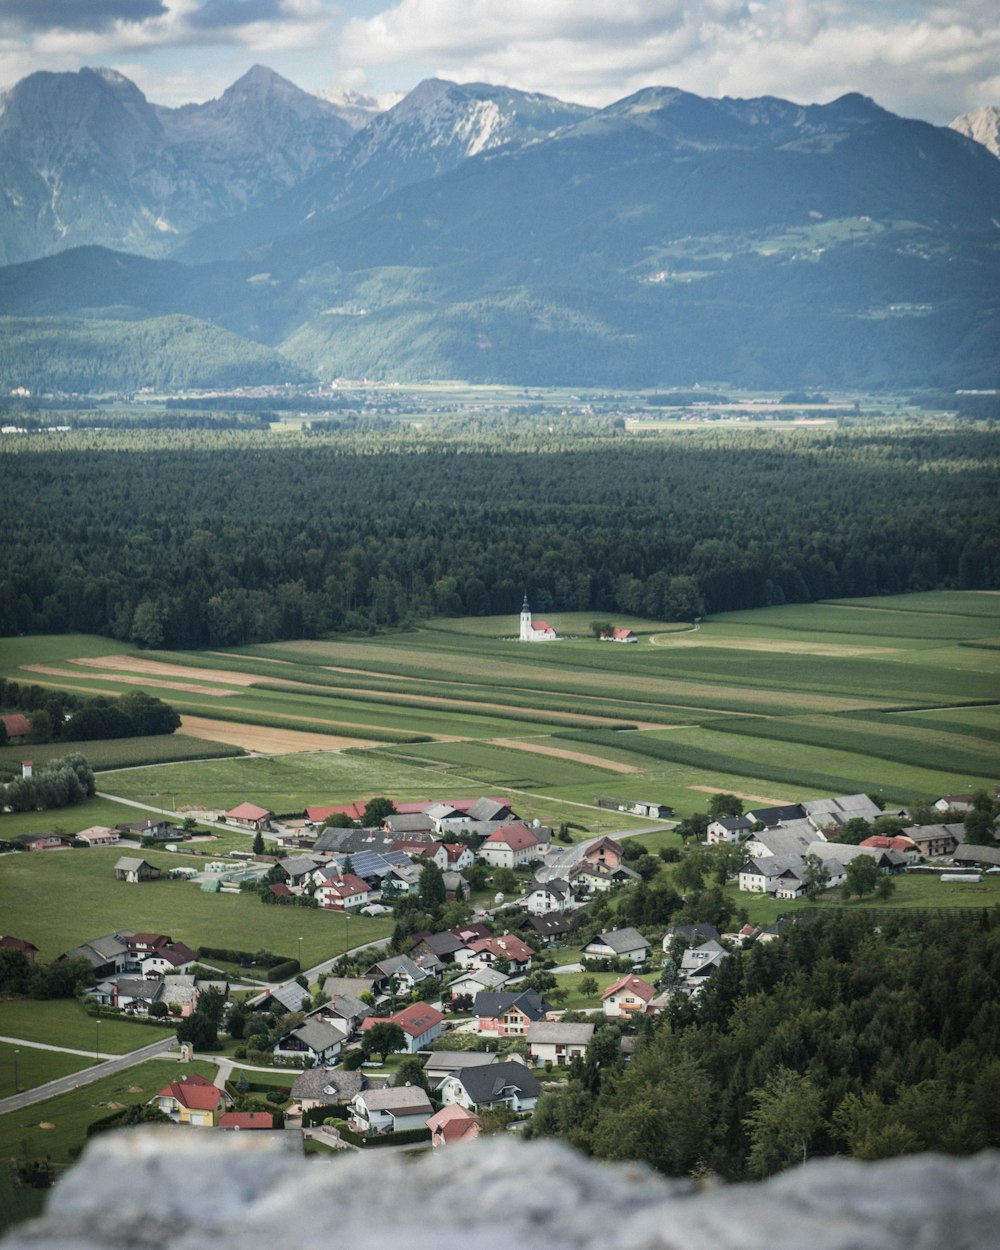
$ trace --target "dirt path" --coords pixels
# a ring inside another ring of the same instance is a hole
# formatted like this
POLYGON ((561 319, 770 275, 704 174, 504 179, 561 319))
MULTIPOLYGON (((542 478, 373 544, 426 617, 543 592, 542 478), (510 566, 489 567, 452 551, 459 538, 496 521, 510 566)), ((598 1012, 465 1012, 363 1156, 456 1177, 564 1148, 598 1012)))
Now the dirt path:
POLYGON ((637 773, 643 771, 639 768, 622 762, 607 760, 581 752, 568 749, 539 745, 529 742, 506 739, 491 739, 492 745, 569 760, 582 764, 618 773, 637 773))
POLYGON ((72 663, 87 667, 170 678, 185 678, 218 682, 224 685, 249 686, 261 679, 257 676, 245 673, 172 664, 125 655, 113 655, 104 657, 75 659, 72 663))
POLYGON ((374 747, 382 744, 375 740, 343 737, 312 732, 216 720, 194 716, 182 715, 181 720, 181 732, 197 738, 239 746, 249 751, 272 755, 321 750, 338 751, 351 747, 374 747))
POLYGON ((755 803, 763 803, 772 806, 785 806, 789 804, 789 800, 726 790, 720 787, 701 785, 693 785, 686 788, 695 791, 710 794, 732 793, 738 798, 755 803))

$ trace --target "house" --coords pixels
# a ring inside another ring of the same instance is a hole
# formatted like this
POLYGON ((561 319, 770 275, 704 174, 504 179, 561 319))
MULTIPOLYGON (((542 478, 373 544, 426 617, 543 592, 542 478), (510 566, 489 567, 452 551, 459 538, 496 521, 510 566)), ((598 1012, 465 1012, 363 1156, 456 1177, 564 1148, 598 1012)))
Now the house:
POLYGON ((473 1140, 478 1136, 482 1128, 482 1120, 456 1102, 444 1107, 429 1118, 426 1125, 431 1132, 431 1142, 433 1147, 444 1145, 454 1145, 473 1140))
POLYGON ((253 1010, 267 1012, 277 1009, 284 1013, 296 1013, 302 1011, 304 1001, 309 995, 308 989, 294 981, 267 989, 252 1004, 253 1010))
POLYGON ((694 994, 706 983, 707 978, 721 962, 730 957, 730 953, 717 941, 708 941, 698 947, 684 951, 679 970, 687 989, 694 994))
POLYGON ((419 1002, 410 1005, 387 1018, 370 1016, 361 1023, 360 1030, 363 1035, 376 1025, 382 1023, 392 1023, 398 1025, 403 1032, 405 1041, 404 1051, 412 1054, 430 1045, 442 1032, 444 1018, 443 1013, 428 1003, 419 1002))
POLYGON ((575 900, 569 882, 563 879, 557 878, 545 882, 536 884, 522 904, 529 913, 535 915, 543 915, 554 912, 560 912, 573 907, 575 900))
POLYGON ((48 851, 66 849, 71 849, 72 839, 64 835, 56 833, 18 834, 10 839, 10 843, 31 851, 48 851))
POLYGON ((607 958, 628 960, 636 965, 643 963, 648 957, 649 943, 635 928, 625 927, 600 934, 589 942, 582 949, 583 959, 592 959, 607 958))
POLYGON ((483 991, 476 995, 473 1004, 473 1011, 478 1019, 477 1029, 481 1036, 510 1037, 526 1037, 529 1025, 545 1017, 550 1007, 535 990, 497 992, 483 991))
POLYGON ((540 916, 531 915, 522 923, 521 927, 532 932, 545 939, 549 946, 554 946, 559 937, 563 936, 570 931, 570 923, 564 912, 550 912, 540 916))
POLYGON ((469 1067, 482 1066, 512 1059, 522 1061, 518 1055, 501 1055, 493 1051, 474 1051, 432 1050, 428 1055, 424 1068, 424 1073, 432 1091, 436 1093, 446 1078, 457 1074, 469 1067))
POLYGON ((465 843, 460 842, 456 843, 440 843, 437 854, 439 858, 443 849, 446 861, 443 865, 438 857, 437 861, 443 872, 449 871, 460 872, 466 868, 471 867, 476 861, 475 852, 465 843))
POLYGON ((638 873, 621 864, 616 867, 605 867, 599 864, 578 863, 571 868, 569 874, 570 880, 574 887, 587 893, 606 892, 625 885, 638 883, 641 879, 638 873))
POLYGON ((456 952, 456 961, 468 967, 491 967, 500 962, 505 962, 511 973, 525 972, 530 969, 534 950, 514 934, 506 933, 500 936, 477 939, 469 943, 467 947, 468 954, 461 952, 456 952))
POLYGON ((360 1000, 364 994, 373 992, 374 982, 373 978, 367 977, 345 977, 327 976, 322 983, 322 992, 332 1000, 341 995, 351 996, 360 1000))
POLYGON ((351 1101, 352 1117, 348 1126, 365 1136, 424 1128, 433 1111, 426 1092, 419 1086, 405 1085, 386 1088, 361 1090, 351 1101))
POLYGON ((11 949, 20 951, 29 965, 34 965, 38 948, 29 941, 12 936, 0 936, 0 949, 11 949))
POLYGON ((137 1015, 147 1015, 152 1003, 165 1001, 167 997, 163 981, 159 979, 129 979, 121 978, 110 984, 110 993, 111 1005, 117 1009, 137 1015))
POLYGON ((27 718, 21 713, 9 713, 0 717, 6 731, 6 741, 8 745, 17 745, 25 742, 31 732, 31 725, 27 718))
POLYGON ((952 858, 953 865, 986 868, 1000 868, 1000 847, 964 844, 957 848, 952 858))
POLYGON ((385 1087, 382 1082, 372 1082, 360 1071, 347 1071, 342 1068, 332 1069, 319 1067, 307 1069, 297 1075, 291 1087, 291 1097, 304 1111, 317 1106, 346 1104, 365 1088, 385 1087))
POLYGON ((119 975, 127 971, 131 965, 131 961, 127 945, 128 933, 116 933, 93 939, 58 956, 56 963, 74 959, 84 959, 91 964, 95 980, 99 980, 119 975))
POLYGON ((169 972, 182 971, 198 962, 198 955, 182 942, 176 942, 168 935, 149 933, 132 933, 123 937, 128 950, 130 963, 145 976, 154 976, 169 972))
POLYGON ((509 976, 490 968, 477 968, 464 973, 451 982, 448 988, 448 995, 453 1005, 460 1003, 467 999, 470 1007, 477 994, 483 991, 497 991, 508 982, 509 976))
POLYGON ((593 1036, 595 1025, 590 1023, 569 1023, 542 1020, 530 1023, 527 1034, 529 1054, 537 1066, 550 1062, 554 1067, 565 1066, 575 1058, 584 1057, 593 1036))
POLYGON ((816 830, 841 827, 848 820, 859 818, 872 822, 882 815, 882 810, 867 794, 854 794, 825 799, 809 800, 802 804, 807 818, 816 830))
POLYGON ((102 826, 94 826, 79 832, 75 836, 77 841, 82 842, 91 847, 115 845, 119 842, 120 836, 117 830, 102 826))
POLYGON ((910 826, 902 830, 902 834, 912 840, 924 858, 947 858, 952 856, 957 848, 964 842, 965 834, 964 825, 957 823, 910 826))
POLYGON ((354 910, 372 901, 374 893, 366 882, 354 873, 349 872, 326 879, 315 889, 315 895, 321 908, 341 911, 354 910))
POLYGON ((751 833, 753 823, 747 816, 741 816, 718 818, 709 823, 706 832, 706 842, 710 845, 726 843, 738 843, 751 833))
POLYGON ((966 813, 972 806, 972 798, 971 793, 939 797, 932 805, 934 809, 943 814, 950 812, 966 813))
POLYGON ((908 864, 916 864, 920 858, 920 850, 916 843, 910 838, 902 835, 872 835, 862 841, 859 845, 863 848, 877 850, 890 850, 902 855, 908 864))
POLYGON ((806 816, 805 807, 800 804, 786 804, 774 806, 757 808, 748 811, 743 814, 753 823, 760 823, 766 827, 775 826, 792 821, 804 820, 806 816))
POLYGON ((623 849, 620 843, 607 836, 603 836, 588 844, 583 848, 581 859, 583 863, 592 866, 600 865, 605 868, 616 869, 623 861, 623 849))
POLYGON ((416 935, 418 939, 410 951, 411 956, 416 959, 427 956, 445 966, 455 964, 457 953, 468 950, 467 944, 450 931, 440 933, 416 935))
POLYGON ((273 815, 269 810, 249 802, 243 802, 224 814, 226 819, 245 828, 263 832, 273 815))
POLYGON ((738 872, 738 888, 742 891, 774 894, 783 875, 790 870, 793 874, 798 875, 806 872, 800 855, 791 856, 761 856, 747 860, 738 872))
POLYGON ((231 1101, 226 1093, 215 1086, 212 1082, 197 1074, 191 1074, 183 1077, 160 1090, 149 1102, 176 1122, 197 1127, 217 1127, 221 1114, 229 1108, 231 1101))
POLYGON ((817 839, 817 832, 808 821, 800 820, 770 827, 751 834, 744 843, 745 851, 749 857, 771 856, 786 857, 804 854, 817 839))
POLYGON ((774 923, 762 929, 759 933, 757 939, 759 943, 767 944, 774 941, 778 940, 792 922, 791 920, 785 917, 779 917, 774 923))
POLYGON ((552 626, 546 621, 539 619, 533 621, 532 615, 527 596, 525 595, 520 614, 519 641, 526 642, 541 642, 557 640, 557 636, 552 626))
POLYGON ((512 869, 539 857, 541 842, 534 832, 522 822, 514 822, 501 827, 486 838, 479 850, 479 856, 484 862, 493 867, 503 867, 512 869))
POLYGON ((274 1118, 272 1113, 260 1111, 248 1111, 244 1112, 225 1112, 220 1115, 218 1127, 223 1130, 272 1130, 274 1126, 274 1118))
POLYGON ((382 828, 398 837, 411 835, 415 833, 430 835, 434 823, 426 813, 422 813, 403 814, 395 813, 387 815, 382 823, 382 828))
POLYGON ((504 1107, 518 1112, 533 1110, 542 1091, 538 1081, 522 1063, 509 1060, 500 1063, 464 1068, 457 1074, 445 1078, 440 1087, 440 1098, 445 1105, 457 1104, 471 1111, 482 1111, 494 1107, 504 1107))
POLYGON ((313 875, 323 862, 321 858, 314 856, 305 856, 301 855, 288 857, 278 860, 272 871, 280 877, 280 882, 286 885, 295 891, 300 891, 305 887, 313 883, 313 875))
POLYGON ((139 858, 121 857, 116 863, 114 868, 116 880, 134 883, 152 880, 160 877, 160 870, 143 859, 139 858))
POLYGON ((347 1038, 347 1032, 329 1021, 309 1018, 297 1027, 279 1037, 272 1049, 277 1057, 300 1059, 310 1058, 314 1066, 327 1066, 337 1059, 347 1038))
POLYGON ((416 985, 428 977, 429 973, 408 956, 402 955, 381 960, 368 969, 365 975, 371 978, 373 983, 373 992, 380 994, 394 985, 397 991, 412 991, 416 985))
POLYGON ((628 974, 607 988, 602 995, 602 1007, 605 1017, 626 1019, 646 1013, 649 1005, 656 996, 656 990, 651 984, 633 974, 628 974))
POLYGON ((696 946, 709 941, 719 942, 720 934, 714 926, 706 923, 701 923, 694 925, 677 925, 669 927, 666 931, 662 940, 662 948, 665 953, 669 953, 673 939, 682 939, 687 945, 696 946))
POLYGON ((600 641, 628 644, 638 643, 638 636, 628 627, 613 627, 609 630, 602 630, 598 637, 600 641))

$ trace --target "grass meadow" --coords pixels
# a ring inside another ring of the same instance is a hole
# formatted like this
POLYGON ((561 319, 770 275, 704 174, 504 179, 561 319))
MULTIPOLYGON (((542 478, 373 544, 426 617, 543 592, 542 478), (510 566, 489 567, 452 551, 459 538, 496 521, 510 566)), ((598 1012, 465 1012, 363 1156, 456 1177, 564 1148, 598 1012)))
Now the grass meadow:
POLYGON ((74 1073, 94 1064, 94 1059, 4 1042, 0 1042, 0 1098, 6 1098, 16 1093, 30 1090, 48 1082, 74 1073))

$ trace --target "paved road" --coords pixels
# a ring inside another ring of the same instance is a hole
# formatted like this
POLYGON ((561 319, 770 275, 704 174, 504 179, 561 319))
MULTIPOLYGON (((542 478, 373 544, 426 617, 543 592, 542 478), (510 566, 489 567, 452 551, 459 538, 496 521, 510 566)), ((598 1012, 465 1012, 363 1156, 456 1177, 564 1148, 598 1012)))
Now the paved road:
MULTIPOLYGON (((48 1082, 29 1091, 0 1100, 0 1115, 22 1109, 61 1094, 81 1088, 103 1078, 128 1069, 148 1060, 165 1054, 177 1046, 176 1036, 172 1033, 167 1037, 125 1055, 113 1057, 80 1072, 48 1082)), ((19 1039, 4 1039, 21 1046, 31 1045, 19 1039)), ((45 1047, 54 1050, 62 1049, 57 1047, 45 1047)), ((68 1053, 84 1053, 72 1051, 68 1053)))

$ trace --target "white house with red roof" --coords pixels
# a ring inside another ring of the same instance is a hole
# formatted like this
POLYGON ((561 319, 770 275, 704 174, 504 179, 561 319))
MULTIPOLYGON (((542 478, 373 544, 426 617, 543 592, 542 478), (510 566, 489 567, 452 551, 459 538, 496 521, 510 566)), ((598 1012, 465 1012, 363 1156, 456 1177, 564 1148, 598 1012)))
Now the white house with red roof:
POLYGON ((250 802, 244 802, 225 813, 226 819, 247 828, 258 830, 263 830, 273 814, 268 810, 250 802))
POLYGON ((613 627, 609 630, 602 631, 599 636, 599 640, 626 644, 638 642, 638 637, 629 627, 613 627))
POLYGON ((542 843, 536 834, 524 822, 512 822, 496 830, 487 837, 479 849, 479 858, 492 867, 514 868, 540 857, 542 843))
POLYGON ((369 1017, 360 1024, 362 1035, 377 1024, 387 1022, 396 1024, 402 1029, 406 1042, 407 1053, 414 1053, 426 1047, 440 1036, 445 1018, 442 1012, 428 1003, 418 1002, 407 1007, 388 1017, 369 1017))
POLYGON ((218 1127, 223 1130, 272 1130, 274 1126, 274 1118, 272 1113, 260 1111, 251 1111, 237 1112, 224 1112, 219 1118, 218 1127))
POLYGON ((506 960, 509 973, 517 973, 529 970, 534 950, 520 938, 512 934, 506 933, 500 936, 493 936, 471 941, 465 951, 456 951, 455 962, 469 968, 493 968, 498 962, 506 960))
POLYGON ((526 594, 521 608, 519 641, 540 642, 557 640, 557 636, 552 626, 547 622, 541 619, 533 621, 532 614, 526 594))
POLYGON ((602 995, 602 1005, 605 1018, 628 1018, 646 1013, 650 1003, 656 996, 656 989, 643 979, 632 974, 628 974, 608 987, 602 995))
POLYGON ((0 717, 6 729, 8 744, 15 745, 24 742, 31 733, 31 725, 28 719, 21 713, 10 713, 0 717))
POLYGON ((324 879, 314 892, 321 908, 343 911, 355 909, 371 901, 375 896, 368 883, 353 873, 348 873, 324 879))

